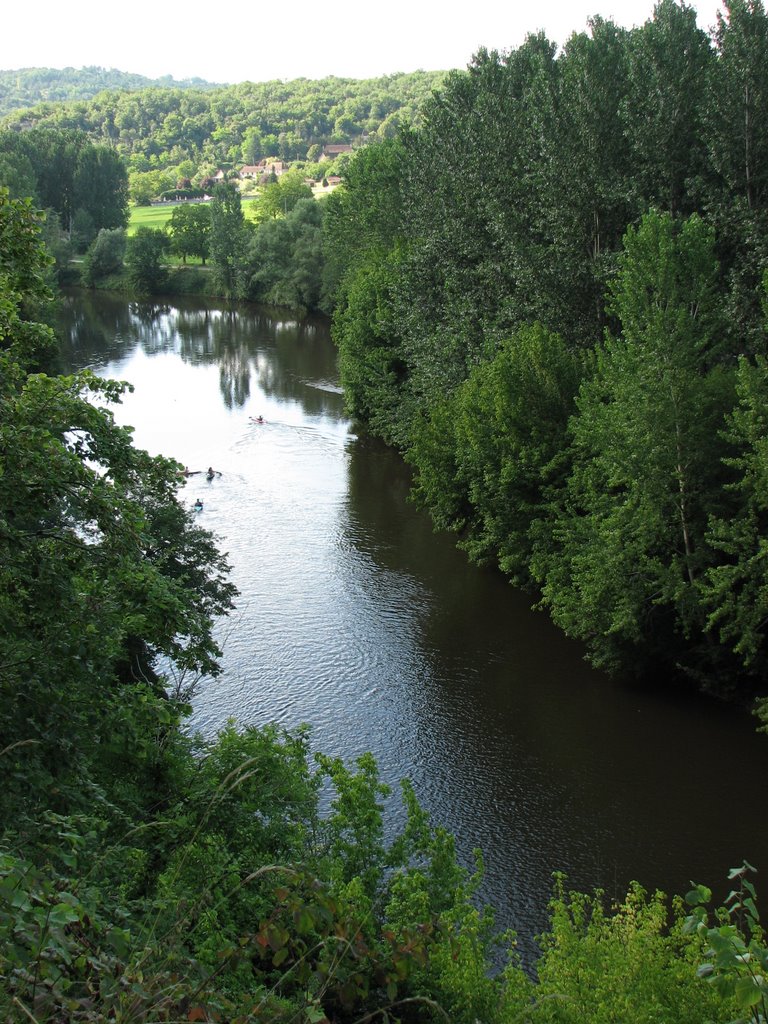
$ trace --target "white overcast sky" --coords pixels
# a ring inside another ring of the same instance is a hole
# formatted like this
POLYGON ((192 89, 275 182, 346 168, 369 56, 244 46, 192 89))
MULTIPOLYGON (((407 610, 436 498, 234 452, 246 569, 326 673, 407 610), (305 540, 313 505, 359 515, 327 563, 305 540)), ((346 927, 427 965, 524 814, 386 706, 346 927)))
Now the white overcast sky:
MULTIPOLYGON (((221 2, 171 4, 158 0, 136 0, 120 5, 102 0, 37 0, 31 7, 19 2, 5 4, 0 35, 0 68, 101 66, 156 77, 171 75, 177 79, 198 77, 217 83, 335 76, 365 78, 398 72, 465 68, 479 47, 502 50, 518 47, 528 33, 543 29, 551 40, 562 45, 572 32, 585 30, 589 16, 599 14, 627 27, 644 23, 652 14, 654 0, 434 0, 225 0, 221 2)), ((722 4, 715 0, 693 0, 701 28, 710 29, 722 4)))

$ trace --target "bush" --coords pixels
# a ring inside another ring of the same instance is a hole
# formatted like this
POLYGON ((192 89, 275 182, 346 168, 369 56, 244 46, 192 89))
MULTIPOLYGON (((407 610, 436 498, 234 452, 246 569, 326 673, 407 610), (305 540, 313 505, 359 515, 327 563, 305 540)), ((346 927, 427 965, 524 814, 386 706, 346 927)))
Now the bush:
POLYGON ((93 287, 96 282, 108 276, 119 272, 122 268, 126 250, 126 233, 124 229, 101 229, 84 257, 81 276, 82 282, 86 287, 93 287))
POLYGON ((145 227, 139 227, 134 235, 127 240, 126 265, 132 287, 140 294, 154 294, 162 291, 166 283, 168 274, 167 268, 164 264, 164 258, 170 247, 170 240, 162 230, 145 227))

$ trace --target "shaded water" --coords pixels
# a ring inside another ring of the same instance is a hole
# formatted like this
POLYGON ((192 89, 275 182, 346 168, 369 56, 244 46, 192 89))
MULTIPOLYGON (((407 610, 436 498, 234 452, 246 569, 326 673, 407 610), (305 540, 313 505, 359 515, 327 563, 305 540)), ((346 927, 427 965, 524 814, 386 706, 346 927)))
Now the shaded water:
POLYGON ((662 684, 645 689, 610 681, 584 664, 581 648, 563 637, 494 571, 476 569, 408 501, 409 473, 396 455, 354 431, 344 414, 333 349, 323 322, 281 320, 253 307, 228 312, 190 302, 171 306, 132 304, 105 296, 71 295, 63 312, 66 357, 72 365, 132 382, 136 389, 116 411, 117 421, 134 425, 136 444, 201 471, 210 465, 222 474, 208 484, 203 474, 189 477, 183 499, 204 501, 200 522, 219 536, 241 593, 236 613, 221 626, 224 675, 201 683, 192 726, 210 734, 231 717, 245 723, 311 724, 315 748, 350 759, 370 749, 394 791, 388 810, 398 820, 397 782, 407 776, 434 820, 453 831, 465 862, 476 845, 484 852, 486 875, 482 896, 497 906, 499 924, 519 931, 525 953, 543 926, 553 871, 564 871, 579 890, 599 886, 620 897, 631 879, 672 892, 684 892, 690 879, 724 887, 727 868, 746 857, 759 867, 768 865, 768 831, 762 806, 768 744, 744 713, 669 691, 662 684), (256 426, 248 418, 262 414, 267 422, 256 426))

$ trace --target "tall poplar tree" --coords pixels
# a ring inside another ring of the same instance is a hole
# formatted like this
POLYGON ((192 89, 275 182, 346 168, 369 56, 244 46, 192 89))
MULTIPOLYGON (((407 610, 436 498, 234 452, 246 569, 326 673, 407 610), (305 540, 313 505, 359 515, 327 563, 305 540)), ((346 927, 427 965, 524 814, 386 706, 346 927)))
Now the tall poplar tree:
POLYGON ((639 212, 631 184, 633 168, 623 118, 628 95, 629 33, 609 21, 598 18, 590 20, 590 32, 571 36, 560 59, 560 86, 557 116, 557 145, 554 151, 553 217, 556 225, 552 258, 559 271, 564 295, 560 298, 567 310, 567 335, 591 346, 599 339, 605 321, 605 289, 627 225, 639 212))
POLYGON ((717 563, 711 566, 701 584, 705 605, 709 612, 708 627, 718 639, 736 654, 741 664, 752 674, 764 680, 768 661, 767 639, 768 633, 768 360, 759 355, 753 363, 745 358, 740 361, 737 377, 738 404, 729 419, 726 433, 730 454, 728 461, 736 477, 729 489, 736 500, 733 508, 711 520, 707 540, 717 554, 717 563))
POLYGON ((702 129, 707 80, 714 56, 706 35, 696 24, 696 12, 692 7, 670 0, 661 0, 654 8, 654 17, 630 35, 629 94, 624 108, 625 136, 632 162, 635 194, 642 207, 655 205, 674 214, 685 214, 694 210, 689 188, 693 178, 702 173, 705 162, 705 148, 702 129))
POLYGON ((240 193, 234 184, 226 182, 216 186, 210 206, 210 260, 216 271, 220 285, 225 295, 230 298, 241 298, 244 293, 245 254, 246 249, 247 227, 242 209, 240 193))
POLYGON ((717 508, 719 489, 718 431, 731 394, 727 376, 710 365, 720 330, 712 233, 697 215, 680 224, 668 215, 650 212, 636 229, 627 230, 619 271, 611 287, 611 307, 623 330, 620 337, 608 337, 597 355, 597 374, 582 386, 571 425, 574 465, 554 534, 560 549, 537 562, 536 571, 543 584, 543 598, 557 623, 570 634, 586 640, 594 663, 610 669, 634 660, 640 668, 649 656, 679 657, 686 637, 698 635, 701 625, 697 583, 708 562, 704 538, 708 513, 717 508))
POLYGON ((715 39, 718 57, 711 74, 706 110, 706 137, 712 174, 706 194, 708 211, 717 229, 719 255, 728 285, 728 314, 733 327, 732 349, 738 354, 762 352, 764 345, 761 279, 768 260, 768 18, 760 0, 733 0, 725 5, 725 15, 720 15, 715 39))

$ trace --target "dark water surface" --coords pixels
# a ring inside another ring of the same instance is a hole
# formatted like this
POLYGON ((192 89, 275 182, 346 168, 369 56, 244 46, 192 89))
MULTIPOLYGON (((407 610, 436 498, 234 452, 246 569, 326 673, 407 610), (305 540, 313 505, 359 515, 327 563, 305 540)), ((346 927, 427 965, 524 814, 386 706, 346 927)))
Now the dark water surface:
POLYGON ((203 475, 189 477, 183 498, 205 502, 200 522, 218 535, 230 558, 241 595, 236 613, 220 626, 225 672, 197 689, 193 727, 210 734, 232 717, 243 723, 311 724, 315 748, 350 759, 370 749, 394 792, 389 809, 395 821, 401 815, 397 782, 407 776, 433 819, 455 833, 463 860, 481 846, 487 870, 482 895, 496 906, 500 925, 518 930, 526 953, 543 925, 553 871, 565 871, 575 889, 603 888, 620 897, 631 879, 668 892, 684 892, 691 878, 724 889, 726 870, 744 858, 768 871, 765 789, 768 743, 745 713, 655 687, 644 690, 607 679, 584 664, 581 648, 563 637, 496 573, 473 568, 408 500, 409 474, 397 456, 354 431, 346 416, 326 324, 273 318, 252 306, 229 312, 196 303, 136 304, 103 296, 70 295, 63 314, 69 363, 136 385, 115 417, 134 426, 136 444, 202 471, 210 465, 223 474, 209 484, 203 475), (247 417, 262 414, 267 423, 253 426, 247 417))

